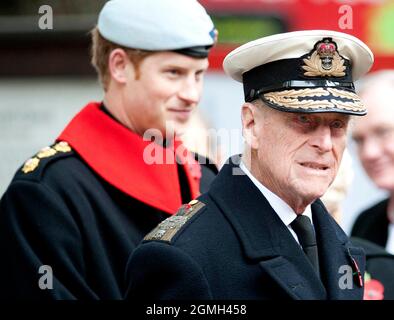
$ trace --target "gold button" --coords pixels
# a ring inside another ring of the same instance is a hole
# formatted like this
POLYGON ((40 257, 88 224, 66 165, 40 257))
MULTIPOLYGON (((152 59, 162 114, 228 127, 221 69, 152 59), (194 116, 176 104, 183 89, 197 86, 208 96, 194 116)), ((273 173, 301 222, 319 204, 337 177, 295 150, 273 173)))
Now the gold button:
POLYGON ((193 206, 194 205, 198 203, 199 201, 195 199, 193 200, 192 200, 188 203, 193 206))

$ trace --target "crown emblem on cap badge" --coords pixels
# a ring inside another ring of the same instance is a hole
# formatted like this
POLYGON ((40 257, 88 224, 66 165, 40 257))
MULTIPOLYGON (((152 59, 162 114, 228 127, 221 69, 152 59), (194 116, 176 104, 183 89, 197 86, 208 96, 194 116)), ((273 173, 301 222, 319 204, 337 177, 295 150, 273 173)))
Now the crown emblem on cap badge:
POLYGON ((336 44, 329 39, 330 38, 326 38, 321 41, 317 42, 311 55, 302 60, 306 64, 301 67, 305 70, 304 75, 306 76, 315 77, 319 76, 323 77, 327 76, 340 77, 345 76, 346 67, 344 64, 345 61, 338 53, 336 44))

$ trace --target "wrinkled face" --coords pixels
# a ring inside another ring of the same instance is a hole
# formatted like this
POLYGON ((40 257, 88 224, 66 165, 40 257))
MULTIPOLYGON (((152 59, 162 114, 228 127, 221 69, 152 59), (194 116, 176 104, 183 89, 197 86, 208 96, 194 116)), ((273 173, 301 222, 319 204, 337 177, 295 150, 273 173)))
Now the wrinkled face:
POLYGON ((283 112, 271 109, 258 120, 257 128, 259 139, 257 153, 260 181, 267 187, 294 208, 299 206, 295 203, 309 204, 323 195, 336 176, 346 143, 346 133, 350 116, 337 113, 321 113, 313 114, 283 112))
POLYGON ((136 80, 134 66, 129 61, 127 76, 127 82, 122 98, 128 124, 138 134, 143 135, 146 130, 154 128, 159 130, 164 136, 166 127, 171 135, 174 131, 178 134, 182 134, 184 128, 201 97, 203 82, 203 75, 208 67, 208 60, 205 58, 200 59, 191 57, 173 52, 158 52, 145 58, 140 65, 140 77, 136 80))
POLYGON ((388 98, 384 93, 380 93, 376 91, 372 91, 363 97, 364 101, 368 108, 368 113, 366 116, 356 120, 352 132, 352 136, 357 146, 358 154, 365 171, 378 187, 389 191, 393 194, 394 190, 394 109, 393 100, 388 98))

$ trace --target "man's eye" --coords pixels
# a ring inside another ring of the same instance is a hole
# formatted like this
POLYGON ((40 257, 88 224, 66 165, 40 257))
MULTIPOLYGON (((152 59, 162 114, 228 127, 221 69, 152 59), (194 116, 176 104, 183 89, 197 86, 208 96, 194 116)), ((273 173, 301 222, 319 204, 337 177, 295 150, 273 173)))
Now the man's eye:
POLYGON ((390 135, 394 130, 394 128, 383 127, 376 129, 376 136, 380 137, 384 137, 390 135))
POLYGON ((297 118, 300 123, 306 124, 310 124, 311 122, 308 116, 304 115, 299 115, 297 118))
POLYGON ((343 122, 339 120, 335 120, 337 121, 333 121, 331 124, 331 127, 335 129, 340 129, 344 127, 345 126, 343 122))
POLYGON ((176 76, 180 75, 180 71, 176 69, 168 69, 166 72, 171 75, 174 76, 176 76))
POLYGON ((363 139, 362 137, 354 136, 352 138, 354 142, 358 145, 362 145, 363 143, 363 139))

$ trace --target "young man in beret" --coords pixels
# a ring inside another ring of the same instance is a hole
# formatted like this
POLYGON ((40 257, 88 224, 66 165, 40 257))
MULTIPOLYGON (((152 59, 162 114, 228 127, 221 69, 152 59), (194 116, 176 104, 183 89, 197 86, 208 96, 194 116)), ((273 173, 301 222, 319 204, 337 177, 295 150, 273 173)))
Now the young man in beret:
POLYGON ((224 69, 232 78, 243 83, 246 102, 242 105, 242 124, 246 147, 241 157, 235 156, 224 166, 212 184, 209 191, 187 205, 183 206, 176 215, 164 221, 144 238, 143 242, 133 253, 127 269, 128 298, 185 299, 362 299, 365 258, 362 249, 354 247, 319 199, 335 178, 346 143, 346 135, 350 117, 366 115, 366 110, 354 90, 353 82, 369 70, 373 62, 373 55, 366 45, 353 36, 332 31, 313 30, 280 34, 256 40, 237 48, 227 56, 224 62, 224 69))
POLYGON ((215 175, 214 169, 199 164, 177 139, 200 100, 204 73, 208 67, 207 55, 215 40, 214 24, 203 8, 196 0, 163 0, 157 1, 113 0, 107 2, 100 13, 97 26, 93 31, 92 61, 99 74, 104 90, 103 103, 90 102, 70 122, 52 146, 42 149, 19 169, 1 200, 0 209, 0 250, 2 254, 0 292, 1 299, 121 299, 124 294, 124 272, 129 255, 146 233, 171 214, 182 204, 198 196, 200 192, 200 185, 208 185, 215 175), (156 140, 145 139, 145 135, 156 140))

